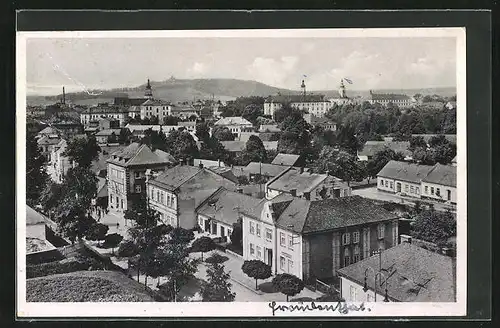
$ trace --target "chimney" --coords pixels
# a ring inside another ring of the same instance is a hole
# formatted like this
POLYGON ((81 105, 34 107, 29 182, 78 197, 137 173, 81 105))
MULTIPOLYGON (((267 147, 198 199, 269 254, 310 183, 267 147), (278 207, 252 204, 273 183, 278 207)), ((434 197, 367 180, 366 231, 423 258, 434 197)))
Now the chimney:
POLYGON ((302 165, 300 168, 300 173, 302 174, 304 172, 304 168, 302 165))
POLYGON ((310 200, 310 192, 304 192, 304 197, 306 200, 310 200))
POLYGON ((401 245, 403 243, 407 243, 411 244, 412 242, 412 237, 409 235, 401 234, 400 237, 400 241, 401 245))
POLYGON ((203 169, 204 166, 202 162, 199 163, 199 168, 202 169, 203 169))
POLYGON ((62 104, 65 104, 65 88, 63 85, 63 93, 62 104))
POLYGON ((218 159, 218 167, 222 166, 220 165, 221 163, 220 164, 220 159, 218 159))
POLYGON ((290 193, 293 197, 296 197, 296 194, 297 190, 296 189, 292 189, 291 188, 290 193))

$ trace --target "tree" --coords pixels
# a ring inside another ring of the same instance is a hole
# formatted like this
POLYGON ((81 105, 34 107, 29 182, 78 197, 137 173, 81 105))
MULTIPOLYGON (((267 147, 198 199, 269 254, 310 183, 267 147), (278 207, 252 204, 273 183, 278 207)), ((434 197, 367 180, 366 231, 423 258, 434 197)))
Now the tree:
POLYGON ((178 117, 169 115, 163 118, 163 124, 166 125, 171 125, 173 126, 178 125, 179 120, 180 121, 178 117))
POLYGON ((237 176, 238 184, 241 185, 248 185, 249 183, 248 177, 244 175, 240 175, 242 176, 237 176))
MULTIPOLYGON (((40 202, 45 213, 49 214, 50 217, 50 212, 54 210, 59 202, 63 197, 64 193, 63 192, 63 185, 50 181, 48 181, 40 196, 40 202)), ((27 188, 28 191, 28 185, 27 188)))
POLYGON ((440 212, 430 209, 432 210, 424 210, 417 214, 411 229, 411 235, 415 238, 420 239, 437 244, 439 246, 447 246, 450 238, 456 236, 456 221, 453 214, 449 212, 440 212))
POLYGON ((184 245, 188 244, 194 239, 194 235, 193 231, 185 229, 180 227, 176 227, 170 232, 169 237, 170 235, 169 243, 171 244, 175 244, 184 245))
POLYGON ((203 262, 203 254, 204 252, 208 252, 214 250, 216 246, 213 240, 209 237, 204 236, 197 239, 193 242, 191 251, 194 252, 201 252, 201 259, 203 262))
POLYGON ((56 210, 55 220, 58 228, 58 232, 69 239, 73 243, 78 239, 80 239, 87 235, 89 229, 97 222, 87 215, 85 208, 78 199, 71 199, 70 197, 66 197, 61 199, 56 210))
POLYGON ((113 144, 111 143, 116 143, 118 142, 118 138, 114 132, 112 132, 112 133, 107 139, 107 143, 113 144))
POLYGON ((118 143, 123 144, 130 144, 131 139, 132 135, 129 129, 128 128, 124 128, 120 130, 120 133, 118 137, 118 143))
POLYGON ((242 117, 246 119, 256 126, 257 123, 257 118, 261 115, 263 114, 263 107, 262 105, 252 104, 248 104, 244 109, 242 113, 242 117))
POLYGON ((155 131, 151 128, 146 130, 145 129, 144 136, 140 141, 141 144, 145 144, 146 145, 154 151, 155 149, 159 149, 165 151, 167 151, 168 147, 167 137, 165 135, 162 131, 155 131))
POLYGON ((367 165, 367 176, 375 178, 377 175, 388 162, 392 160, 399 161, 403 161, 404 157, 401 153, 397 153, 388 147, 384 147, 383 149, 374 154, 373 158, 369 159, 367 165))
POLYGON ((181 159, 187 161, 194 159, 199 157, 199 150, 197 145, 195 141, 189 132, 185 131, 175 131, 170 132, 166 139, 167 147, 166 151, 172 155, 176 159, 181 159))
POLYGON ((360 143, 358 139, 357 139, 353 128, 348 126, 344 126, 346 127, 342 127, 339 129, 338 138, 339 146, 343 149, 352 154, 356 154, 358 150, 360 150, 362 145, 360 143))
POLYGON ((242 221, 240 217, 237 221, 238 222, 233 223, 233 227, 232 232, 230 238, 231 240, 231 244, 239 248, 243 247, 242 246, 242 238, 243 236, 242 221))
POLYGON ((109 229, 110 228, 106 225, 101 223, 96 222, 91 226, 90 227, 86 235, 86 239, 93 241, 98 241, 98 245, 100 246, 100 241, 105 239, 107 233, 109 229))
POLYGON ((134 242, 135 241, 130 240, 126 240, 126 241, 120 244, 118 249, 117 254, 120 257, 132 257, 137 255, 139 251, 137 247, 134 242))
POLYGON ((295 296, 303 290, 304 286, 303 281, 299 278, 293 275, 286 273, 282 273, 284 274, 279 274, 274 277, 272 281, 273 286, 277 289, 282 293, 286 295, 286 300, 289 301, 289 296, 295 296))
POLYGON ((328 172, 333 175, 340 178, 350 184, 350 181, 360 180, 363 174, 355 156, 345 151, 336 149, 326 145, 322 150, 317 161, 315 170, 320 173, 328 172))
POLYGON ((72 199, 79 203, 89 214, 90 212, 92 201, 97 195, 97 186, 98 180, 94 173, 90 169, 89 167, 81 166, 77 166, 77 167, 69 169, 63 180, 63 196, 66 198, 72 199))
POLYGON ((83 138, 74 138, 68 142, 67 147, 63 155, 68 157, 72 161, 76 162, 80 167, 85 168, 90 167, 91 163, 98 158, 98 156, 100 149, 94 136, 83 138))
POLYGON ((48 175, 46 172, 44 164, 45 160, 38 147, 36 140, 32 134, 28 133, 26 141, 26 199, 28 204, 32 205, 36 205, 44 191, 48 179, 48 175))
POLYGON ((415 149, 420 148, 424 148, 424 150, 427 146, 427 144, 422 136, 412 136, 409 141, 410 143, 408 149, 409 150, 413 152, 415 149))
POLYGON ((199 156, 204 159, 211 160, 221 160, 226 163, 229 159, 229 153, 224 147, 218 139, 213 136, 209 137, 209 138, 202 142, 200 149, 199 156))
POLYGON ((235 295, 231 290, 232 284, 229 282, 230 276, 227 272, 224 271, 224 266, 220 263, 214 261, 207 269, 207 274, 208 280, 203 286, 201 292, 202 297, 204 302, 229 302, 234 301, 235 295))
POLYGON ((115 248, 120 244, 123 239, 123 236, 117 233, 113 233, 105 236, 104 241, 104 245, 107 247, 111 247, 112 249, 112 254, 114 254, 114 248, 115 248))
POLYGON ((234 141, 235 137, 235 136, 227 127, 221 126, 214 126, 212 130, 212 136, 214 136, 217 140, 222 141, 234 141))
POLYGON ((198 123, 196 126, 196 132, 195 134, 199 141, 204 142, 208 141, 209 137, 210 139, 209 127, 207 123, 198 123))
POLYGON ((242 267, 242 271, 248 276, 255 279, 256 287, 256 291, 258 288, 257 283, 258 279, 266 279, 270 277, 272 273, 272 270, 270 266, 259 260, 248 260, 243 263, 242 267))
POLYGON ((251 162, 267 162, 267 153, 262 141, 258 136, 252 135, 246 143, 246 148, 242 155, 242 159, 243 165, 247 165, 251 162))

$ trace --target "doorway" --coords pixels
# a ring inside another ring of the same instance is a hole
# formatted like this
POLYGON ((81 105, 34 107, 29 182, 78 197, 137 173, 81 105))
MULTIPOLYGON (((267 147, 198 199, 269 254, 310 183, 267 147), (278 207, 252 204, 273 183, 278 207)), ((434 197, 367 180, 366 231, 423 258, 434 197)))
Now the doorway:
POLYGON ((273 254, 272 249, 267 249, 267 265, 271 266, 272 268, 273 264, 272 266, 273 260, 273 254))
POLYGON ((399 194, 401 191, 401 183, 397 182, 396 185, 396 190, 399 194))

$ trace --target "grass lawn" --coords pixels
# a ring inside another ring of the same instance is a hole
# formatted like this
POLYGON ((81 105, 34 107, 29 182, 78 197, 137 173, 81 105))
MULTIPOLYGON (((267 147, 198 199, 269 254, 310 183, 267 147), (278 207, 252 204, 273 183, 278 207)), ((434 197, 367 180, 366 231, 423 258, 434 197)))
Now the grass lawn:
POLYGON ((152 302, 155 300, 144 289, 142 285, 120 273, 115 271, 78 271, 70 273, 53 275, 35 278, 27 280, 26 288, 27 302, 152 302))

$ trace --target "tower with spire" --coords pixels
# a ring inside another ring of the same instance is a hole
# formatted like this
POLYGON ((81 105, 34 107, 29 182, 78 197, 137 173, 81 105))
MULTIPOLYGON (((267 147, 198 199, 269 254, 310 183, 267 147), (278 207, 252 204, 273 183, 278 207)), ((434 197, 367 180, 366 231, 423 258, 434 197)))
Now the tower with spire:
POLYGON ((152 99, 153 98, 152 89, 149 78, 147 81, 147 84, 145 90, 145 97, 149 99, 152 99))
POLYGON ((304 99, 306 96, 306 87, 305 82, 306 81, 302 80, 301 88, 301 92, 304 99))
POLYGON ((341 79, 340 83, 339 92, 340 98, 347 98, 346 93, 346 91, 344 83, 344 79, 341 79))

